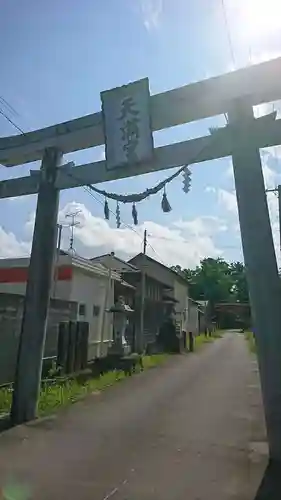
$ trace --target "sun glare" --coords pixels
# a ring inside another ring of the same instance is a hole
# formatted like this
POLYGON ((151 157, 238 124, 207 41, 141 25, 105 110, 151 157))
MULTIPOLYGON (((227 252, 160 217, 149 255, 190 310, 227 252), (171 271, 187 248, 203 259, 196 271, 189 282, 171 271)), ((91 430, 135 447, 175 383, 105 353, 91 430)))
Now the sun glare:
POLYGON ((235 18, 236 31, 240 31, 242 35, 254 41, 275 34, 279 31, 281 32, 281 0, 230 0, 229 6, 235 18))

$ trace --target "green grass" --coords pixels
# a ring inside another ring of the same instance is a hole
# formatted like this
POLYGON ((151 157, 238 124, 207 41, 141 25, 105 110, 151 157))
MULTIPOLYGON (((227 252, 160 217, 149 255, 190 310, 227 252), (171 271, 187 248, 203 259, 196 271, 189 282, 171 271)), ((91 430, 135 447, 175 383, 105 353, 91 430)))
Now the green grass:
POLYGON ((195 351, 205 344, 211 343, 218 338, 221 338, 223 334, 223 331, 221 330, 215 330, 217 331, 213 332, 211 337, 207 336, 204 335, 206 334, 201 334, 195 337, 194 346, 195 351))
POLYGON ((256 345, 253 333, 254 332, 248 331, 246 332, 245 333, 245 337, 247 341, 249 348, 252 353, 256 353, 256 345))
MULTIPOLYGON (((41 387, 40 395, 38 405, 38 416, 45 416, 54 413, 59 409, 64 408, 86 396, 97 391, 102 391, 118 382, 119 382, 126 378, 124 372, 118 371, 106 373, 98 378, 93 378, 88 380, 82 384, 80 384, 75 380, 69 380, 63 383, 59 383, 52 385, 45 385, 41 387)), ((0 414, 7 414, 10 410, 12 398, 12 386, 0 389, 0 414)), ((154 368, 167 360, 168 356, 167 354, 155 354, 157 355, 144 356, 143 361, 144 369, 154 368)))

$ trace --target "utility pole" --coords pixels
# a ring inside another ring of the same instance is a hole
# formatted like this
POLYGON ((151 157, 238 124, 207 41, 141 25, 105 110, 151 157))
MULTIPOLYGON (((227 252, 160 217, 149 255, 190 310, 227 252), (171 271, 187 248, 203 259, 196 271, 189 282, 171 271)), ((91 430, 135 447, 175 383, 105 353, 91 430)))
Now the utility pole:
POLYGON ((243 250, 249 288, 249 292, 254 325, 265 415, 269 445, 270 458, 281 461, 281 306, 281 290, 270 222, 259 150, 253 131, 254 119, 252 107, 247 102, 240 100, 234 104, 234 108, 228 112, 229 126, 232 136, 232 157, 243 250))
POLYGON ((54 273, 54 281, 53 298, 55 298, 56 294, 56 288, 58 279, 59 267, 59 262, 61 246, 62 232, 62 228, 63 228, 62 224, 57 224, 57 249, 55 266, 54 273))
POLYGON ((278 200, 278 208, 279 226, 279 251, 281 255, 281 185, 278 185, 276 188, 272 189, 267 189, 266 192, 272 192, 276 194, 277 194, 278 200))
POLYGON ((108 272, 108 278, 105 290, 104 301, 102 313, 101 333, 99 350, 99 356, 101 356, 103 352, 104 334, 105 332, 107 307, 108 299, 110 296, 111 289, 112 283, 112 275, 113 259, 115 255, 113 251, 110 254, 108 272))
POLYGON ((66 214, 65 218, 70 218, 71 220, 69 226, 71 230, 69 252, 73 253, 75 252, 74 245, 74 228, 80 225, 80 221, 76 221, 77 216, 81 213, 81 210, 78 210, 78 211, 66 214))
POLYGON ((144 325, 145 303, 145 295, 146 283, 145 264, 145 260, 147 245, 147 231, 145 228, 144 232, 143 247, 143 253, 144 257, 143 262, 141 269, 141 281, 140 314, 140 329, 139 336, 137 344, 137 350, 142 353, 144 346, 144 325))
POLYGON ((55 186, 57 171, 63 155, 54 147, 45 149, 40 172, 40 182, 38 194, 35 224, 24 307, 18 352, 13 398, 11 412, 11 419, 13 426, 36 418, 37 404, 40 389, 42 365, 51 288, 53 283, 53 269, 57 232, 57 221, 59 201, 59 192, 55 186))
POLYGON ((146 254, 147 244, 147 231, 145 228, 144 233, 143 247, 143 251, 144 255, 146 254))

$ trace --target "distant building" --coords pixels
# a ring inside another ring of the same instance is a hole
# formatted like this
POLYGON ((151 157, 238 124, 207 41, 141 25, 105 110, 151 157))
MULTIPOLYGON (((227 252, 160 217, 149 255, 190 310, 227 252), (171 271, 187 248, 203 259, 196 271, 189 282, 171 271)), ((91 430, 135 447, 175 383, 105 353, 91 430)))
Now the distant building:
POLYGON ((162 300, 165 305, 166 303, 166 311, 170 309, 174 311, 177 327, 179 332, 186 331, 188 318, 189 304, 188 284, 186 280, 175 271, 145 254, 141 253, 129 260, 129 264, 132 264, 141 269, 143 269, 147 277, 148 295, 149 293, 149 288, 150 280, 156 280, 161 283, 162 291, 162 300))

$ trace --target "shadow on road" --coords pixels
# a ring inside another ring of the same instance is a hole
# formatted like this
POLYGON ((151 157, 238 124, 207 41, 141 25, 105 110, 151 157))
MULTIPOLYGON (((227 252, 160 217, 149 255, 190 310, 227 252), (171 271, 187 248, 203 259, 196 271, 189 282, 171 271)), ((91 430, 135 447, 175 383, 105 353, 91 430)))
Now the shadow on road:
POLYGON ((257 493, 254 500, 281 500, 281 462, 270 461, 267 467, 263 478, 257 493))

